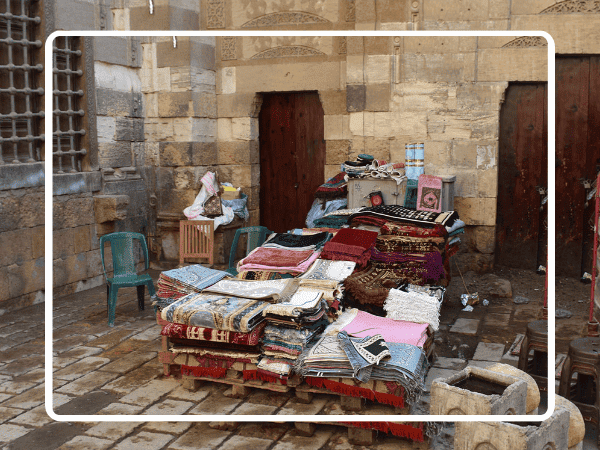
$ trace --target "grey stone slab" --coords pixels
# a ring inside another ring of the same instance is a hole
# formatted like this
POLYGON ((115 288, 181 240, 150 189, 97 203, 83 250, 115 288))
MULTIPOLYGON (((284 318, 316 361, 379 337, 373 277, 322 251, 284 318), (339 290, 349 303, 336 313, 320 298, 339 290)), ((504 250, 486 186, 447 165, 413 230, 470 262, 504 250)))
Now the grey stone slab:
POLYGON ((472 335, 476 335, 480 321, 476 319, 469 319, 459 318, 455 322, 450 329, 450 332, 461 334, 472 335))
POLYGON ((290 431, 283 436, 271 450, 296 450, 300 449, 305 450, 316 450, 322 448, 329 440, 334 433, 331 429, 317 429, 311 437, 298 436, 294 431, 290 431))
POLYGON ((457 358, 436 357, 435 361, 433 363, 432 367, 443 369, 456 370, 462 370, 466 366, 467 362, 465 359, 457 358))
POLYGON ((473 359, 474 360, 499 362, 502 358, 504 353, 505 346, 504 344, 492 343, 480 342, 477 347, 474 354, 473 359))
POLYGON ((37 428, 42 426, 53 421, 47 414, 44 405, 41 405, 28 411, 10 420, 10 422, 16 424, 20 425, 24 425, 37 428))
POLYGON ((143 428, 144 431, 148 431, 160 433, 169 433, 179 435, 187 431, 193 424, 193 422, 185 422, 149 422, 144 425, 143 428))
POLYGON ((98 412, 98 414, 107 415, 135 415, 140 413, 143 409, 143 407, 139 406, 121 403, 111 403, 104 408, 98 412))
POLYGON ((57 450, 104 450, 110 448, 114 443, 113 441, 105 439, 101 439, 96 437, 86 436, 76 436, 76 437, 67 442, 58 448, 57 450))
POLYGON ((54 373, 54 377, 66 380, 74 380, 83 376, 97 369, 110 362, 110 359, 106 358, 92 357, 86 357, 78 362, 64 368, 54 373))
POLYGON ((90 192, 98 192, 101 188, 101 172, 79 172, 81 173, 53 174, 53 195, 68 195, 85 193, 90 192))
POLYGON ((231 436, 231 432, 227 431, 209 428, 208 423, 197 423, 188 431, 171 444, 169 448, 173 450, 212 450, 218 448, 225 440, 231 436))
POLYGON ((24 410, 17 408, 11 408, 0 406, 0 423, 3 423, 8 421, 15 417, 19 416, 20 415, 24 412, 24 410))
POLYGON ((347 85, 346 87, 347 97, 346 95, 347 107, 347 112, 359 112, 364 110, 366 105, 366 85, 347 85))
POLYGON ((236 435, 227 440, 223 446, 229 450, 244 450, 248 449, 259 450, 265 450, 273 444, 273 440, 252 437, 242 436, 236 435))
POLYGON ((480 367, 481 368, 486 368, 495 364, 497 363, 492 361, 476 360, 471 360, 470 362, 469 360, 468 366, 480 367))
POLYGON ((220 394, 214 394, 208 397, 189 412, 190 414, 207 415, 218 415, 222 414, 224 415, 228 414, 241 403, 242 400, 226 397, 219 393, 220 394))
POLYGON ((190 44, 190 65, 197 68, 211 70, 215 71, 215 46, 208 44, 195 41, 191 41, 190 44))
POLYGON ((309 403, 303 403, 299 402, 294 398, 290 399, 277 413, 279 415, 297 415, 295 414, 313 415, 318 414, 325 406, 328 400, 327 398, 323 398, 313 397, 313 400, 309 403))
POLYGON ((273 406, 263 405, 251 403, 243 403, 237 408, 233 411, 232 415, 269 415, 274 414, 278 407, 273 406))
POLYGON ((129 45, 127 37, 117 36, 96 36, 94 40, 94 60, 116 65, 128 66, 130 62, 128 55, 129 53, 129 45))
POLYGON ((7 443, 19 438, 29 433, 32 429, 12 424, 2 424, 0 427, 0 443, 7 443))
POLYGON ((154 403, 161 397, 177 387, 177 380, 153 380, 120 399, 121 402, 142 406, 148 406, 154 403))
POLYGON ((518 355, 512 355, 510 351, 507 351, 502 357, 500 361, 501 363, 510 365, 514 367, 518 367, 518 363, 519 357, 518 355))
POLYGON ((123 357, 116 360, 102 367, 100 371, 112 372, 122 374, 130 371, 155 358, 157 354, 156 352, 132 352, 123 357))
POLYGON ((204 383, 197 391, 193 392, 184 388, 180 386, 173 391, 168 394, 168 397, 177 399, 191 401, 197 404, 205 399, 209 395, 212 393, 212 383, 204 383))
POLYGON ((38 162, 36 163, 29 163, 0 165, 0 191, 26 188, 33 187, 44 186, 45 177, 44 170, 44 162, 38 162))
POLYGON ((113 380, 118 376, 116 373, 112 373, 99 371, 95 371, 86 375, 58 388, 55 392, 77 396, 83 395, 88 393, 95 389, 96 389, 113 380))
POLYGON ((133 336, 132 335, 132 339, 148 341, 150 341, 161 338, 160 337, 161 327, 158 325, 154 326, 152 326, 146 330, 133 336))
POLYGON ((95 7, 94 3, 85 1, 67 0, 62 0, 54 3, 55 7, 55 28, 59 30, 94 30, 96 26, 95 21, 95 7))
POLYGON ((113 441, 121 439, 130 434, 139 426, 144 422, 135 422, 127 421, 125 422, 101 422, 89 429, 85 433, 86 435, 109 439, 113 441))
POLYGON ((166 398, 166 399, 153 405, 143 412, 144 415, 178 415, 185 414, 188 410, 194 406, 194 403, 190 402, 175 400, 166 398))
POLYGON ((141 432, 127 438, 119 443, 114 448, 117 450, 157 450, 161 449, 171 441, 174 437, 169 434, 141 432))
POLYGON ((29 390, 17 395, 6 401, 1 405, 7 407, 12 407, 27 410, 31 409, 44 403, 45 395, 45 391, 43 385, 29 390))

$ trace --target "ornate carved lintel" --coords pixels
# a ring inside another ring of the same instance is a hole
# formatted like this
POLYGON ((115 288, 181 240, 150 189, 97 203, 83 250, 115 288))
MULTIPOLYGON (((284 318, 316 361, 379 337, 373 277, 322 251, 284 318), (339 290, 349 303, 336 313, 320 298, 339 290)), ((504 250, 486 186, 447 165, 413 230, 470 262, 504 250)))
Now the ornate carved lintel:
POLYGON ((220 29, 225 28, 225 0, 207 0, 208 4, 207 13, 207 28, 212 29, 220 29))
POLYGON ((237 58, 236 51, 236 37, 222 37, 221 42, 221 60, 225 61, 226 60, 234 60, 237 58))
POLYGON ((538 47, 547 47, 548 44, 544 38, 537 36, 525 36, 523 37, 519 37, 509 42, 502 46, 502 48, 515 48, 538 47))
POLYGON ((600 0, 568 0, 559 2, 541 11, 541 14, 558 14, 581 13, 600 13, 600 0))
POLYGON ((301 46, 283 46, 281 47, 277 47, 265 50, 254 55, 250 59, 254 60, 257 59, 266 59, 287 57, 296 56, 318 56, 325 55, 325 53, 313 48, 301 46))
POLYGON ((242 25, 242 28, 273 27, 273 26, 292 25, 315 24, 326 24, 330 23, 328 20, 314 14, 303 12, 291 11, 289 12, 280 12, 268 14, 251 20, 242 25))

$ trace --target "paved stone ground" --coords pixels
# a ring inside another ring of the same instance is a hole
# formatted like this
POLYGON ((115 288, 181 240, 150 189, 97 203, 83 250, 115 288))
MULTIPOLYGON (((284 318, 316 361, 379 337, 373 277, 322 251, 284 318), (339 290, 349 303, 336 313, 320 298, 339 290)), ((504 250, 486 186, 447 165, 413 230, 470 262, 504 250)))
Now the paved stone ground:
MULTIPOLYGON (((145 311, 138 311, 135 288, 120 290, 115 327, 107 327, 105 287, 101 287, 58 299, 54 303, 54 393, 55 411, 59 414, 222 414, 229 415, 252 414, 343 414, 339 397, 332 395, 316 395, 310 404, 299 403, 292 394, 279 394, 256 390, 243 399, 232 398, 226 385, 205 382, 196 392, 185 391, 177 380, 162 377, 162 366, 156 358, 160 345, 159 330, 148 296, 145 311)), ((3 314, 0 324, 0 450, 132 449, 136 450, 239 449, 251 448, 268 450, 309 449, 335 450, 368 448, 350 444, 346 427, 320 424, 312 437, 301 436, 292 423, 283 421, 264 423, 200 422, 55 422, 46 415, 44 408, 44 305, 36 305, 23 310, 3 314)), ((523 333, 527 322, 533 320, 539 305, 515 305, 510 302, 498 303, 483 310, 479 308, 473 313, 462 312, 458 306, 443 312, 440 330, 436 337, 437 358, 427 377, 427 390, 434 378, 449 375, 471 363, 481 365, 501 360, 517 332, 523 333)), ((452 449, 453 425, 447 423, 441 435, 431 441, 419 444, 381 434, 370 448, 379 450, 404 449, 452 449)), ((364 407, 364 414, 394 414, 394 408, 370 403, 364 407)), ((413 406, 412 413, 427 413, 429 400, 427 391, 418 404, 413 406)), ((593 429, 589 426, 585 449, 596 449, 593 429)))

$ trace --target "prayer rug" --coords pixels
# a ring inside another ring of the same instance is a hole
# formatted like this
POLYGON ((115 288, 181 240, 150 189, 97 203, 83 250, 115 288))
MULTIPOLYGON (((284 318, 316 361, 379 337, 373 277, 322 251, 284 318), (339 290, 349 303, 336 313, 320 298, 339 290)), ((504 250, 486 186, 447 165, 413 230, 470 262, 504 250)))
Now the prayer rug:
MULTIPOLYGON (((374 217, 380 217, 392 221, 404 223, 413 223, 431 227, 437 224, 445 226, 451 226, 458 217, 457 213, 453 211, 449 211, 440 213, 427 211, 419 211, 410 209, 397 205, 380 205, 382 206, 369 207, 365 208, 355 215, 370 215, 374 217)), ((348 220, 353 221, 354 215, 348 220)))
POLYGON ((440 303, 437 298, 424 293, 416 292, 406 292, 396 289, 391 289, 383 307, 387 314, 387 318, 424 324, 429 324, 435 332, 439 327, 440 303))
POLYGON ((160 274, 159 281, 173 286, 197 292, 201 291, 205 288, 219 281, 229 275, 227 272, 211 269, 198 264, 184 267, 163 272, 160 274))
POLYGON ((313 227, 318 228, 330 228, 341 229, 345 225, 347 225, 349 216, 345 215, 332 215, 316 219, 313 223, 313 227))
POLYGON ((440 225, 436 225, 432 227, 422 227, 417 225, 396 223, 386 221, 381 227, 381 235, 387 235, 404 236, 418 238, 440 237, 445 238, 449 235, 444 226, 440 225))
POLYGON ((418 184, 417 205, 417 210, 422 211, 428 211, 440 213, 442 209, 442 178, 423 174, 419 176, 418 184))
POLYGON ((375 243, 378 234, 376 232, 346 228, 340 230, 332 240, 326 243, 321 254, 322 259, 349 261, 356 262, 359 267, 365 266, 370 257, 370 251, 375 243))
POLYGON ((305 272, 310 266, 319 256, 321 252, 313 252, 312 250, 304 251, 298 251, 258 247, 238 263, 238 272, 250 270, 271 270, 281 272, 287 272, 299 274, 305 272))
POLYGON ((341 342, 341 346, 349 360, 353 370, 353 376, 360 381, 365 382, 369 381, 372 370, 372 365, 377 365, 383 358, 391 356, 386 343, 382 336, 377 334, 372 336, 367 336, 363 338, 358 338, 350 336, 344 330, 338 334, 338 338, 341 342))
POLYGON ((247 333, 251 331, 263 320, 263 311, 269 304, 262 301, 232 297, 216 294, 206 294, 202 293, 189 295, 170 305, 161 311, 161 318, 168 322, 213 329, 247 333))
POLYGON ((264 281, 250 281, 231 279, 226 279, 220 281, 204 290, 204 292, 251 299, 258 300, 262 300, 276 303, 289 298, 295 293, 299 285, 299 281, 295 279, 276 280, 264 281))
POLYGON ((177 338, 201 341, 207 341, 236 344, 242 345, 255 346, 259 344, 265 328, 268 323, 262 322, 249 333, 243 333, 200 327, 186 325, 173 323, 169 323, 162 328, 161 335, 171 338, 177 338))
POLYGON ((327 180, 325 183, 318 187, 314 195, 315 198, 331 199, 335 198, 344 197, 347 195, 347 182, 345 178, 346 174, 345 172, 341 172, 333 177, 327 180))
POLYGON ((321 304, 321 300, 323 296, 323 292, 317 289, 306 287, 300 287, 287 301, 276 304, 268 305, 263 311, 264 315, 270 314, 275 315, 293 317, 297 317, 303 315, 308 311, 312 311, 318 308, 321 304))
POLYGON ((418 237, 389 235, 379 235, 376 240, 375 249, 381 252, 419 253, 436 252, 440 253, 443 252, 446 244, 446 239, 443 237, 418 237))
POLYGON ((313 281, 331 280, 339 282, 343 281, 352 274, 355 268, 356 264, 354 261, 347 261, 339 260, 335 261, 322 259, 317 259, 313 265, 302 275, 298 278, 304 281, 314 280, 313 281))
POLYGON ((275 233, 261 246, 268 248, 282 248, 292 250, 298 250, 303 249, 310 250, 314 250, 322 247, 326 241, 330 239, 331 235, 326 232, 322 232, 314 234, 301 235, 289 233, 275 233))

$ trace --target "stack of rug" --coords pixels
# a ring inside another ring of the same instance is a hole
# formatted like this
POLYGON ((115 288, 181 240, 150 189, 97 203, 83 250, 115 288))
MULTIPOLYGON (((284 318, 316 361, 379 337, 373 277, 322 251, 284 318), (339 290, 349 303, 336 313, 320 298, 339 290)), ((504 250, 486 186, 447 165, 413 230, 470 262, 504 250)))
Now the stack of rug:
POLYGON ((427 324, 419 324, 375 316, 356 309, 350 309, 343 313, 338 320, 327 327, 322 336, 311 348, 303 352, 296 366, 296 370, 305 377, 330 377, 355 378, 363 382, 371 380, 379 380, 399 383, 403 386, 409 399, 414 400, 422 390, 427 369, 427 349, 431 348, 431 332, 427 324))
POLYGON ((334 261, 321 259, 317 259, 308 271, 298 278, 301 286, 312 287, 322 290, 324 294, 323 297, 326 301, 329 307, 329 313, 334 314, 339 308, 342 295, 342 285, 343 281, 352 274, 356 265, 355 261, 334 261))
POLYGON ((314 228, 333 228, 337 229, 341 228, 345 225, 347 225, 350 216, 357 213, 363 209, 363 206, 358 208, 346 209, 342 209, 327 213, 321 218, 315 220, 313 224, 314 228))
POLYGON ((321 259, 349 261, 353 261, 360 267, 364 267, 371 256, 371 250, 374 245, 377 238, 377 232, 347 228, 342 228, 335 236, 332 240, 326 243, 321 254, 321 259))
POLYGON ((263 342, 262 355, 256 370, 260 379, 270 381, 277 379, 286 382, 298 357, 306 347, 325 327, 329 323, 326 316, 327 305, 323 299, 323 292, 318 289, 307 287, 301 287, 288 300, 267 306, 263 313, 268 324, 267 333, 263 342))
POLYGON ((157 284, 158 290, 157 295, 159 303, 163 299, 178 299, 188 294, 197 293, 221 280, 226 276, 230 276, 227 272, 211 269, 198 264, 162 272, 159 277, 157 284))
POLYGON ((437 331, 439 327, 440 309, 441 304, 436 297, 420 292, 407 292, 397 289, 391 289, 383 307, 387 313, 386 317, 390 319, 430 325, 433 330, 437 331))
MULTIPOLYGON (((162 320, 168 322, 163 328, 161 334, 168 337, 171 343, 170 354, 185 356, 185 361, 180 361, 182 374, 200 377, 222 378, 226 376, 228 370, 235 363, 256 364, 260 356, 260 343, 265 325, 264 311, 270 303, 256 299, 235 297, 227 294, 207 293, 195 293, 183 297, 162 309, 160 313, 162 320)), ((275 300, 272 291, 267 298, 275 300)))

